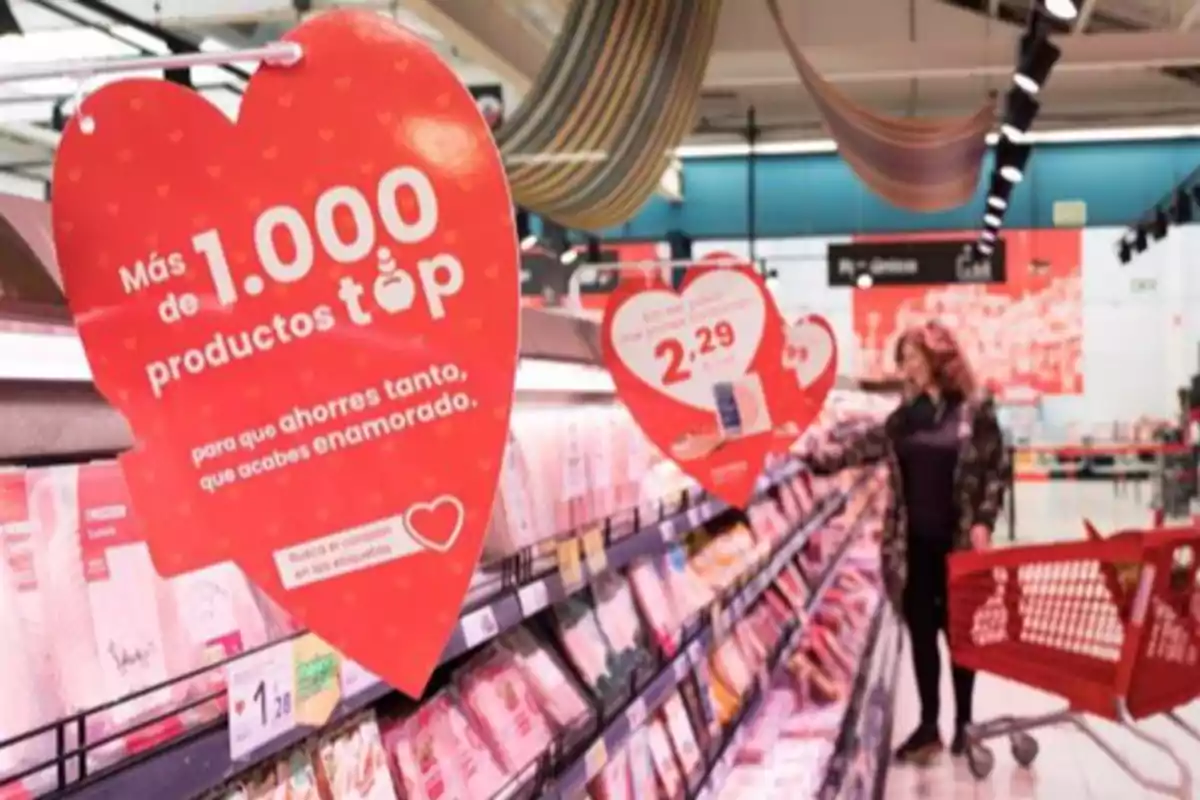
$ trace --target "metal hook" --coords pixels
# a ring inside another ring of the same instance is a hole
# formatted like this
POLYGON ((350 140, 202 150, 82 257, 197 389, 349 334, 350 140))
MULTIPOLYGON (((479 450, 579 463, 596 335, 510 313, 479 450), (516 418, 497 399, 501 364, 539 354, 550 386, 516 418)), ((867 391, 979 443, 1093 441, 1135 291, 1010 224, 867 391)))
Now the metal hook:
POLYGON ((95 118, 84 113, 83 106, 84 102, 91 90, 88 84, 96 78, 96 74, 87 74, 81 78, 71 99, 71 115, 78 117, 80 131, 86 135, 94 134, 96 127, 95 118))

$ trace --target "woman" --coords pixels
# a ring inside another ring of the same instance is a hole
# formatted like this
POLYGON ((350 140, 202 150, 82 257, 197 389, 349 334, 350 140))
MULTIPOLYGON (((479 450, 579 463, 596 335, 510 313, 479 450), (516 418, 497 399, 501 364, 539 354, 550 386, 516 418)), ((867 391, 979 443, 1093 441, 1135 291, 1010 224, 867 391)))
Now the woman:
MULTIPOLYGON (((893 605, 902 612, 909 630, 921 710, 921 724, 896 752, 897 761, 926 764, 944 748, 939 730, 940 671, 939 632, 947 629, 947 557, 954 551, 988 548, 1006 486, 1005 447, 990 398, 978 391, 971 371, 950 330, 937 322, 906 330, 899 341, 894 355, 907 387, 906 401, 879 426, 853 436, 849 441, 809 457, 813 471, 825 473, 878 461, 887 463, 893 500, 885 516, 882 545, 885 586, 893 605)), ((956 713, 951 752, 958 756, 965 751, 964 727, 971 722, 975 674, 970 670, 952 665, 956 713)))

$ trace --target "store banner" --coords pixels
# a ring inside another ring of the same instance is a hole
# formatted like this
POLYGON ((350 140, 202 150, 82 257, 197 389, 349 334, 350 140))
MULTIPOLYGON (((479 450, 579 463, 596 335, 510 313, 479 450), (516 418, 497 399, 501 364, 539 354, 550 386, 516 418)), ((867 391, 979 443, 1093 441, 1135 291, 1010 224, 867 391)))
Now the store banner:
POLYGON ((1006 280, 1006 250, 1003 240, 998 241, 990 258, 981 260, 974 255, 975 240, 914 241, 899 240, 864 243, 829 244, 827 250, 828 286, 856 286, 864 276, 870 278, 870 286, 969 284, 1003 284, 1006 280))
POLYGON ((477 107, 491 129, 495 130, 503 124, 505 117, 505 109, 502 86, 498 84, 487 84, 483 85, 473 85, 468 88, 476 102, 477 107))
POLYGON ((821 405, 801 385, 796 372, 785 364, 786 326, 760 276, 751 266, 725 254, 712 254, 689 271, 679 291, 659 285, 624 284, 614 292, 606 308, 601 335, 606 360, 620 397, 648 438, 713 495, 742 508, 750 501, 767 456, 785 451, 818 415, 821 405))
POLYGON ((235 124, 195 92, 169 83, 136 79, 108 84, 90 96, 65 130, 54 173, 53 228, 66 293, 99 390, 130 421, 138 446, 121 461, 158 570, 167 577, 231 558, 288 612, 336 649, 410 696, 419 696, 456 623, 488 526, 507 434, 517 361, 520 278, 512 204, 499 153, 469 91, 420 38, 375 13, 345 10, 314 17, 286 35, 303 50, 302 68, 270 67, 255 73, 235 124), (398 80, 408 87, 399 105, 393 90, 398 80))

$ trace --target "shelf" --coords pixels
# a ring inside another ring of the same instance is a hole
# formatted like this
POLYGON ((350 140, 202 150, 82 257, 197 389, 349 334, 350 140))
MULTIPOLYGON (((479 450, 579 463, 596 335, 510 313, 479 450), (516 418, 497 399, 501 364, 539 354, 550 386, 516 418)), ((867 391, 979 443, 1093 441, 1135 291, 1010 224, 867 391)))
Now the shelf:
MULTIPOLYGON (((123 800, 129 797, 194 797, 216 788, 247 769, 292 748, 322 730, 334 726, 373 705, 395 690, 377 679, 353 694, 343 698, 324 727, 300 726, 262 746, 241 760, 231 760, 228 728, 224 718, 190 731, 157 749, 108 767, 80 782, 68 784, 73 796, 90 800, 123 800)), ((461 616, 442 656, 443 664, 520 625, 534 615, 583 589, 601 575, 622 570, 637 559, 662 553, 688 533, 731 509, 725 502, 688 495, 690 506, 614 540, 606 550, 605 569, 593 572, 584 559, 581 580, 566 586, 560 573, 556 571, 534 577, 470 607, 461 616)), ((731 620, 732 602, 736 602, 740 613, 770 584, 756 579, 745 585, 718 618, 731 620)), ((791 461, 759 480, 759 496, 778 484, 800 475, 803 467, 791 461)), ((649 685, 642 697, 662 703, 678 679, 666 683, 680 656, 649 685), (659 698, 655 691, 667 692, 659 698)), ((832 505, 823 503, 815 518, 800 530, 810 532, 838 511, 844 502, 844 494, 832 505)), ((793 535, 785 546, 797 553, 808 534, 793 535)), ((778 551, 768 567, 777 574, 785 562, 778 551)), ((612 736, 628 736, 614 726, 612 736)), ((647 713, 658 707, 646 704, 647 713)), ((625 724, 620 718, 613 725, 625 724)))
MULTIPOLYGON (((770 685, 783 674, 791 655, 799 646, 807 627, 806 623, 799 623, 781 637, 781 641, 770 662, 770 666, 756 689, 745 703, 737 718, 728 726, 726 735, 709 761, 706 772, 694 797, 698 800, 714 800, 727 779, 752 721, 756 718, 770 685)), ((847 554, 857 538, 857 530, 849 535, 831 560, 817 585, 813 590, 805 609, 804 620, 811 619, 824 600, 826 594, 839 576, 847 554)))
POLYGON ((764 568, 740 590, 735 593, 723 606, 660 671, 650 682, 647 687, 616 716, 582 755, 559 772, 552 788, 542 794, 542 798, 559 798, 563 800, 578 796, 607 763, 608 754, 622 749, 631 733, 668 700, 680 682, 707 658, 711 645, 723 638, 726 632, 739 620, 774 579, 790 559, 796 555, 812 535, 843 509, 848 495, 839 492, 824 499, 813 516, 797 528, 764 568), (763 583, 763 577, 769 574, 771 579, 763 583), (714 628, 712 621, 720 621, 714 628))

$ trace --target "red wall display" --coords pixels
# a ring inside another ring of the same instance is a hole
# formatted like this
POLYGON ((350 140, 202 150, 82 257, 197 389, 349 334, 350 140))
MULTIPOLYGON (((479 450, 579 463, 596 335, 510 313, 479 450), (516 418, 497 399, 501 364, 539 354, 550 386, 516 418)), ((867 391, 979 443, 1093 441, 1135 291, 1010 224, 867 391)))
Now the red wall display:
MULTIPOLYGON (((1007 249, 1007 281, 1002 284, 951 284, 939 286, 880 286, 853 290, 853 324, 858 354, 857 364, 864 377, 880 378, 894 373, 894 348, 898 337, 905 328, 935 318, 953 328, 980 381, 1001 393, 1030 390, 1039 395, 1075 395, 1083 392, 1082 348, 1083 310, 1081 271, 1082 242, 1080 230, 1014 230, 1001 233, 1007 249)), ((971 237, 970 232, 948 232, 936 234, 857 236, 855 242, 930 241, 971 237)))

